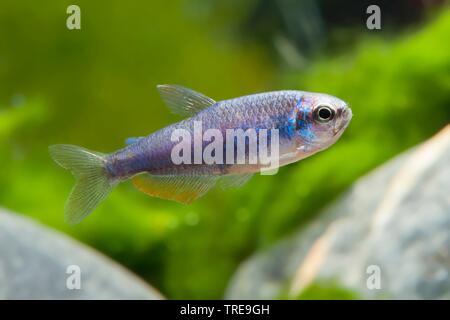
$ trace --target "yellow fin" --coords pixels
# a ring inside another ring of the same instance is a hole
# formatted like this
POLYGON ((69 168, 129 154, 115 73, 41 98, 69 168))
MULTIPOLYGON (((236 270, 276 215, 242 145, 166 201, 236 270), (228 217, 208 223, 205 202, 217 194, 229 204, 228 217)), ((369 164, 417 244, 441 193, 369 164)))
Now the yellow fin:
POLYGON ((215 185, 217 178, 213 176, 158 176, 145 173, 134 177, 132 180, 135 187, 139 190, 151 196, 165 199, 172 200, 186 204, 188 204, 205 194, 210 189, 215 185))

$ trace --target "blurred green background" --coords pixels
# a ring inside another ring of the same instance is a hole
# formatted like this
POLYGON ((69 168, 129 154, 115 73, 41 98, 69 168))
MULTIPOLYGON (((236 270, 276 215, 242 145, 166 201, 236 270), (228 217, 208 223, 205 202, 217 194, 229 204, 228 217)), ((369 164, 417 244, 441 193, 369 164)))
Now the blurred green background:
POLYGON ((31 217, 87 243, 131 269, 170 298, 221 298, 230 277, 241 261, 256 251, 265 248, 309 221, 359 177, 388 159, 431 136, 450 121, 450 11, 445 1, 378 1, 382 11, 382 29, 371 31, 366 28, 366 8, 371 2, 354 0, 338 4, 329 0, 171 1, 72 1, 0 0, 0 206, 31 217), (298 89, 333 94, 348 102, 354 113, 352 123, 338 143, 327 151, 281 169, 276 176, 256 176, 239 190, 214 190, 190 206, 152 198, 138 192, 128 183, 121 184, 96 211, 79 225, 69 226, 62 221, 64 204, 74 180, 68 173, 54 164, 47 153, 48 144, 71 143, 106 153, 121 148, 126 137, 146 135, 181 118, 169 113, 154 88, 159 83, 176 83, 195 89, 217 100, 258 92, 280 89, 298 89), (72 3, 81 7, 81 30, 68 30, 66 9, 72 3))

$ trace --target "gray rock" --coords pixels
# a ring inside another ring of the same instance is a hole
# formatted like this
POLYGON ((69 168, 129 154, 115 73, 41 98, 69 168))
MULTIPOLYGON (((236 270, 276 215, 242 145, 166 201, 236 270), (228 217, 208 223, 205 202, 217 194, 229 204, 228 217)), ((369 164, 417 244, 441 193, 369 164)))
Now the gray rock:
POLYGON ((267 299, 276 297, 285 292, 295 295, 315 281, 335 281, 341 285, 357 292, 364 298, 421 299, 450 299, 450 124, 436 136, 425 143, 395 158, 359 181, 339 200, 327 208, 313 224, 304 228, 267 251, 259 253, 243 264, 235 274, 227 291, 227 298, 236 299, 258 298, 267 299), (369 288, 374 275, 373 266, 379 270, 380 288, 369 288))
POLYGON ((163 299, 160 294, 138 278, 113 261, 80 243, 62 234, 40 225, 30 219, 0 210, 0 299, 163 299), (81 289, 69 289, 65 283, 69 282, 69 287, 73 288, 77 281, 73 281, 79 269, 69 270, 71 265, 79 267, 81 289))

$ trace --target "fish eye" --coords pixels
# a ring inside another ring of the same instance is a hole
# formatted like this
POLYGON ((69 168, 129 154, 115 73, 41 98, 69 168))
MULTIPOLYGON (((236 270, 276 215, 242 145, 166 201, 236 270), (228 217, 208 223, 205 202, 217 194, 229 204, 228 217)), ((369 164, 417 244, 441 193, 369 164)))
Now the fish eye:
POLYGON ((331 121, 334 117, 335 116, 335 112, 330 106, 324 105, 319 105, 315 110, 314 114, 315 120, 319 122, 324 123, 331 121))

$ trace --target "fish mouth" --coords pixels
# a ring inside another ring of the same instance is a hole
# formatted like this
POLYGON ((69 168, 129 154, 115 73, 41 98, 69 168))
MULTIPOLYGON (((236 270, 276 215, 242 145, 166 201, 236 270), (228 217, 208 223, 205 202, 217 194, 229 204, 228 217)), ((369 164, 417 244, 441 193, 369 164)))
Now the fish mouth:
POLYGON ((338 135, 338 134, 343 132, 345 130, 349 123, 349 121, 343 121, 341 122, 340 122, 338 126, 334 128, 333 133, 335 134, 333 135, 338 135))
POLYGON ((342 132, 343 132, 344 127, 340 126, 340 127, 333 130, 333 136, 337 136, 338 135, 342 132))
POLYGON ((351 119, 353 115, 351 110, 348 106, 341 111, 340 117, 341 115, 340 121, 337 122, 333 132, 335 136, 344 131, 350 122, 351 119))
POLYGON ((351 120, 352 116, 353 116, 351 108, 350 109, 347 105, 345 109, 344 108, 341 114, 343 121, 345 121, 347 123, 351 120))

